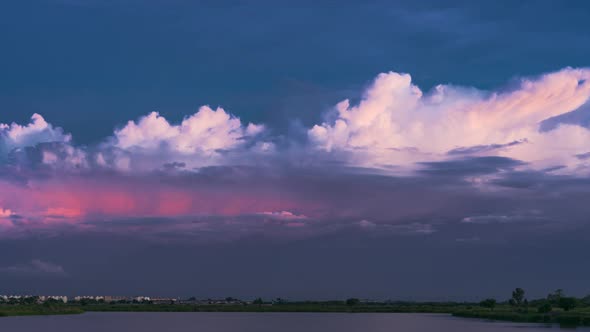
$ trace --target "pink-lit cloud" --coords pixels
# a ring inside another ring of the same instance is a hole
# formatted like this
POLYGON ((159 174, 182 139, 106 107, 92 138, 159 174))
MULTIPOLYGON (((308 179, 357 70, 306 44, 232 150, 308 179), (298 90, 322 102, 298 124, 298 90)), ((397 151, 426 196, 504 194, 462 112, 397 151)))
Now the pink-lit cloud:
POLYGON ((0 218, 7 218, 11 216, 12 215, 12 211, 9 209, 0 208, 0 218))
MULTIPOLYGON (((228 113, 222 108, 213 109, 208 106, 202 106, 196 113, 184 118, 180 124, 176 125, 171 123, 157 112, 153 112, 141 118, 137 121, 130 121, 122 128, 115 130, 112 142, 106 145, 118 149, 110 158, 113 165, 118 168, 124 170, 157 164, 154 159, 158 160, 163 156, 176 162, 180 161, 191 167, 198 167, 223 163, 223 153, 241 148, 265 130, 265 126, 251 123, 243 125, 240 119, 228 113)), ((97 163, 107 165, 106 153, 103 152, 97 156, 97 163)), ((266 150, 270 149, 270 143, 266 142, 266 150)))
POLYGON ((20 125, 15 123, 9 124, 0 123, 0 153, 5 153, 13 149, 29 146, 33 146, 40 143, 47 142, 69 142, 72 138, 70 134, 64 133, 63 128, 55 127, 49 123, 39 114, 33 114, 30 123, 26 125, 20 125))
POLYGON ((9 219, 13 216, 13 212, 9 209, 7 209, 0 207, 0 228, 8 228, 13 226, 13 222, 9 219))
MULTIPOLYGON (((426 94, 413 84, 409 75, 391 72, 378 75, 357 106, 346 100, 338 104, 325 122, 306 129, 307 142, 292 143, 289 137, 271 136, 265 125, 246 123, 221 108, 204 107, 175 124, 156 112, 128 122, 94 146, 77 146, 64 130, 49 123, 36 113, 29 124, 0 124, 0 228, 13 230, 50 228, 59 226, 80 229, 117 220, 175 219, 183 222, 162 226, 160 230, 212 230, 211 223, 235 228, 239 233, 256 225, 272 228, 332 229, 339 221, 356 229, 430 235, 439 229, 422 220, 445 211, 456 220, 479 215, 500 215, 506 211, 483 211, 463 206, 463 201, 508 191, 531 181, 508 178, 522 176, 518 171, 538 176, 547 174, 583 178, 589 174, 590 130, 578 124, 559 124, 549 130, 539 129, 542 122, 580 108, 590 98, 590 69, 566 69, 521 81, 516 88, 496 93, 442 84, 426 94), (451 185, 457 187, 441 196, 439 189, 451 185), (464 215, 454 215, 455 210, 466 210, 464 215), (444 176, 452 179, 440 180, 435 176, 444 176)), ((133 224, 130 229, 144 229, 148 226, 133 224)))
MULTIPOLYGON (((270 187, 233 184, 227 185, 221 184, 212 186, 202 182, 191 184, 191 176, 184 178, 190 183, 182 183, 181 179, 173 182, 160 178, 134 177, 112 174, 103 175, 87 174, 81 175, 32 179, 25 185, 0 180, 1 223, 5 226, 11 225, 10 216, 19 215, 18 225, 25 228, 46 227, 47 225, 82 224, 90 221, 99 223, 103 220, 154 218, 180 218, 205 216, 232 217, 247 215, 257 215, 260 210, 272 210, 283 211, 296 208, 304 208, 313 204, 288 193, 278 194, 270 187)), ((296 220, 304 218, 304 216, 283 212, 269 217, 296 220)))
MULTIPOLYGON (((332 120, 312 126, 307 132, 309 141, 297 157, 319 162, 334 159, 355 166, 383 169, 395 166, 399 174, 421 168, 419 163, 455 159, 458 155, 507 157, 525 162, 529 168, 545 169, 559 166, 561 174, 587 174, 590 160, 577 157, 589 152, 590 130, 577 124, 560 124, 549 130, 540 131, 540 124, 544 121, 575 110, 587 103, 590 96, 590 69, 565 69, 533 78, 522 79, 516 88, 497 92, 450 85, 440 85, 426 93, 412 83, 411 75, 392 72, 379 74, 358 105, 353 105, 347 100, 338 103, 330 116, 332 120)), ((15 148, 38 147, 42 163, 57 168, 105 168, 131 172, 150 171, 170 165, 181 165, 184 170, 214 165, 253 164, 263 161, 270 163, 291 153, 288 149, 279 150, 271 137, 264 136, 267 126, 244 122, 222 109, 203 106, 196 112, 175 125, 155 111, 119 128, 99 146, 89 148, 73 147, 71 135, 47 122, 41 115, 35 114, 28 125, 0 124, 0 138, 4 154, 15 148)))
POLYGON ((382 167, 388 165, 399 165, 413 170, 416 162, 445 160, 450 158, 447 153, 460 148, 473 147, 497 147, 493 149, 480 149, 476 155, 505 156, 527 162, 538 168, 566 165, 569 172, 575 172, 588 165, 574 156, 590 150, 590 131, 584 127, 573 125, 562 125, 548 132, 540 132, 539 127, 542 121, 575 110, 587 102, 590 96, 590 69, 565 69, 533 79, 523 79, 517 89, 504 92, 489 92, 449 85, 440 85, 427 94, 412 83, 410 75, 392 72, 380 74, 366 92, 359 105, 351 105, 347 99, 336 106, 335 120, 316 125, 308 131, 308 136, 319 151, 332 152, 345 152, 350 163, 370 167, 382 167))

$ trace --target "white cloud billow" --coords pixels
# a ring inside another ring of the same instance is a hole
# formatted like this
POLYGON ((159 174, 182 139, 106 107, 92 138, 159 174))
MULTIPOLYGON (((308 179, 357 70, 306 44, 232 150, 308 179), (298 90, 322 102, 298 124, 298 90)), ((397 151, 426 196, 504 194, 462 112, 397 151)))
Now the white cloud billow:
POLYGON ((392 164, 414 168, 414 162, 442 160, 452 158, 448 153, 453 150, 470 147, 481 147, 469 150, 473 155, 494 155, 510 157, 531 163, 534 167, 567 166, 570 171, 585 167, 584 162, 574 155, 590 152, 590 131, 580 126, 563 124, 548 132, 539 132, 539 124, 545 120, 575 110, 587 102, 590 96, 590 69, 565 69, 536 78, 523 80, 517 89, 506 92, 490 93, 470 88, 440 85, 426 95, 412 83, 410 75, 392 72, 379 74, 359 104, 351 106, 347 99, 336 105, 335 120, 316 125, 307 132, 314 147, 320 151, 345 153, 350 162, 364 166, 379 167, 392 164))
POLYGON ((24 125, 20 125, 15 123, 9 124, 0 123, 0 152, 6 153, 16 148, 20 148, 34 146, 40 143, 59 142, 67 143, 71 141, 71 135, 64 132, 62 128, 52 126, 40 115, 36 113, 32 115, 30 124, 24 125))
POLYGON ((222 108, 213 109, 208 106, 202 106, 196 113, 184 118, 180 124, 172 124, 157 112, 153 112, 135 121, 130 121, 122 128, 115 130, 113 138, 95 155, 94 162, 103 167, 113 167, 120 170, 144 170, 157 169, 168 163, 183 163, 187 169, 204 166, 224 164, 230 159, 226 153, 267 153, 273 150, 274 146, 269 142, 257 141, 257 136, 264 132, 265 126, 251 123, 243 125, 240 119, 228 113, 222 108))
POLYGON ((245 129, 242 125, 240 119, 231 115, 221 108, 214 110, 207 106, 202 106, 197 113, 185 118, 179 125, 172 125, 157 112, 153 112, 141 118, 137 122, 129 121, 125 127, 115 131, 115 145, 119 148, 127 150, 133 149, 152 150, 164 149, 184 154, 206 153, 207 154, 214 153, 219 150, 229 150, 241 145, 246 137, 260 134, 264 129, 262 125, 249 124, 245 129))
MULTIPOLYGON (((310 142, 295 157, 309 157, 320 162, 335 158, 356 166, 413 171, 420 167, 420 163, 476 156, 502 156, 524 161, 526 167, 570 174, 590 174, 590 158, 585 158, 590 152, 590 130, 580 125, 560 124, 547 131, 540 131, 540 122, 575 110, 587 103, 590 96, 590 69, 565 69, 531 79, 523 79, 515 89, 493 92, 441 84, 426 94, 412 83, 410 75, 391 72, 378 75, 358 105, 353 105, 347 100, 340 102, 326 122, 314 126, 306 132, 310 142)), ((197 112, 184 118, 180 123, 174 124, 155 111, 118 129, 99 146, 83 147, 73 145, 71 135, 47 122, 40 114, 34 114, 28 124, 0 124, 0 160, 6 160, 7 154, 25 147, 32 147, 11 160, 37 162, 56 169, 111 168, 124 171, 150 171, 163 168, 167 165, 183 165, 182 169, 189 170, 203 166, 275 162, 283 155, 288 159, 291 151, 279 149, 272 141, 281 141, 282 137, 268 138, 265 125, 244 122, 220 108, 214 109, 203 105, 197 112), (39 157, 31 158, 35 152, 39 157)))

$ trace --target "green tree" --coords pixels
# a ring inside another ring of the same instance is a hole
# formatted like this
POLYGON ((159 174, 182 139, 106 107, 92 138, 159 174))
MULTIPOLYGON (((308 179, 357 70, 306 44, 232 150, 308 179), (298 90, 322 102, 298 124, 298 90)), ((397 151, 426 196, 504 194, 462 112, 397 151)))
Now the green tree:
POLYGON ((558 305, 560 300, 564 295, 564 291, 562 289, 558 289, 551 293, 547 296, 547 300, 551 302, 550 303, 554 305, 558 305))
POLYGON ((576 306, 577 302, 576 298, 572 297, 561 297, 559 300, 559 307, 566 311, 568 311, 576 306))
POLYGON ((263 303, 264 305, 264 303, 263 299, 259 297, 260 298, 258 298, 253 301, 253 305, 254 304, 261 306, 263 303))
POLYGON ((38 302, 39 298, 38 296, 29 296, 31 297, 26 297, 22 299, 22 303, 24 304, 28 304, 28 305, 32 304, 36 304, 38 302))
POLYGON ((496 305, 497 301, 496 300, 492 298, 488 298, 480 302, 480 306, 483 307, 488 308, 492 310, 493 310, 496 305))
POLYGON ((350 298, 346 300, 346 305, 350 306, 354 306, 359 304, 360 302, 360 300, 356 298, 350 298))
POLYGON ((512 297, 510 301, 510 305, 511 304, 518 307, 522 306, 524 299, 525 291, 521 288, 516 288, 512 293, 512 297))
POLYGON ((547 313, 551 312, 552 308, 552 306, 550 302, 546 302, 544 303, 538 307, 537 311, 540 313, 547 313))

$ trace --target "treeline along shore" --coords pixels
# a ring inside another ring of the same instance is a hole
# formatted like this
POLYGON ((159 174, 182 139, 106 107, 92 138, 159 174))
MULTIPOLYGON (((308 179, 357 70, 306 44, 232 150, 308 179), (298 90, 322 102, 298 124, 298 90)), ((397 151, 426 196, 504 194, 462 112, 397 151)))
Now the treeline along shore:
POLYGON ((185 300, 171 300, 167 303, 149 301, 123 300, 107 302, 102 299, 84 299, 66 303, 54 300, 39 302, 32 297, 0 303, 0 316, 34 315, 78 314, 86 312, 314 312, 337 313, 432 313, 449 314, 459 317, 519 322, 558 324, 565 326, 590 326, 590 296, 579 298, 566 296, 562 290, 558 290, 541 299, 527 300, 524 289, 516 288, 512 293, 510 299, 502 301, 490 298, 477 302, 415 302, 393 301, 365 301, 353 298, 342 301, 289 301, 281 299, 265 300, 261 298, 251 301, 243 301, 231 298, 223 300, 197 300, 193 298, 185 300))

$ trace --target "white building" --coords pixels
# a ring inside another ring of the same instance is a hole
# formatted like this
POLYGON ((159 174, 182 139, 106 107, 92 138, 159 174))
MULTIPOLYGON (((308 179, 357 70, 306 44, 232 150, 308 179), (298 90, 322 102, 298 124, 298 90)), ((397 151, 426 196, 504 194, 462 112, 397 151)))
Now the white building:
POLYGON ((139 302, 148 302, 150 301, 150 297, 144 296, 136 296, 138 297, 134 297, 133 300, 139 302))
POLYGON ((87 300, 96 301, 104 300, 104 296, 76 296, 75 298, 74 296, 74 301, 78 302, 83 300, 87 300))
POLYGON ((39 296, 39 301, 41 302, 45 302, 49 300, 63 301, 61 302, 66 303, 68 302, 68 297, 66 296, 39 296))

